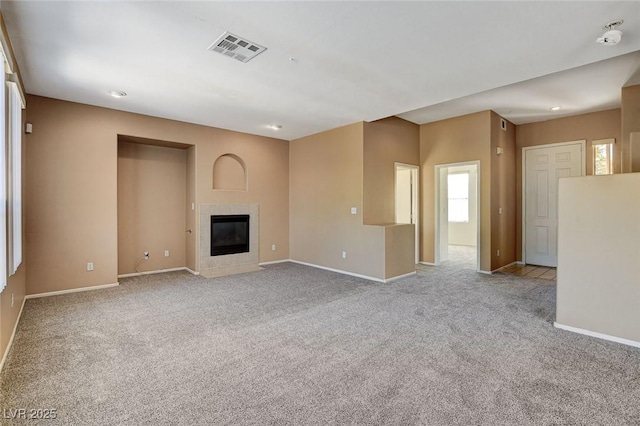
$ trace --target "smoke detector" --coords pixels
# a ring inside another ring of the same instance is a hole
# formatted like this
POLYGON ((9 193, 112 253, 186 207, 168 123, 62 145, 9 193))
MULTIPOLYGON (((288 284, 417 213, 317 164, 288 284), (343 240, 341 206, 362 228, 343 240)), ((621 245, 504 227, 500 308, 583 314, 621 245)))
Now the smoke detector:
POLYGON ((602 36, 596 40, 597 43, 605 45, 615 45, 621 41, 622 37, 622 32, 615 28, 619 26, 625 21, 621 20, 612 21, 606 24, 603 29, 607 30, 602 36))
POLYGON ((215 42, 208 47, 208 50, 219 53, 223 55, 246 63, 247 62, 267 49, 267 48, 256 43, 252 42, 247 39, 225 31, 215 42))

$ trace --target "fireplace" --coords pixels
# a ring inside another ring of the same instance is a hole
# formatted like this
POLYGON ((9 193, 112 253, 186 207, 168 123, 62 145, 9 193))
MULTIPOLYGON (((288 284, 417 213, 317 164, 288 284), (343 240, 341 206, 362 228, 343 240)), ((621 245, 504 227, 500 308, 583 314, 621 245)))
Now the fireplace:
POLYGON ((223 255, 249 252, 249 223, 250 215, 211 215, 211 235, 210 252, 211 256, 218 256, 223 255))

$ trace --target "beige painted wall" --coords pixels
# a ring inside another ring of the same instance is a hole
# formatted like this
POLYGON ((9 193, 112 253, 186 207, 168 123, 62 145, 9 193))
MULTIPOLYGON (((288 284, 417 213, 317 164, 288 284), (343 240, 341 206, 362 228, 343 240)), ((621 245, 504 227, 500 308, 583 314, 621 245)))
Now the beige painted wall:
POLYGON ((396 117, 392 117, 364 124, 364 168, 363 219, 365 224, 385 224, 394 223, 395 209, 395 162, 418 166, 420 158, 419 149, 419 126, 415 124, 396 117))
POLYGON ((640 243, 640 223, 638 219, 640 211, 640 173, 619 174, 621 175, 561 179, 559 186, 559 230, 557 296, 556 322, 560 324, 640 342, 640 243))
POLYGON ((385 273, 384 278, 389 279, 407 274, 415 271, 415 227, 411 224, 395 224, 384 227, 385 237, 385 273))
POLYGON ((294 260, 368 276, 383 279, 385 263, 384 252, 384 227, 363 225, 363 123, 356 123, 351 125, 295 140, 290 143, 290 215, 291 255, 294 260), (349 210, 354 207, 358 210, 354 216, 349 210), (341 257, 342 251, 347 251, 347 259, 341 257))
POLYGON ((640 85, 636 85, 622 88, 621 92, 622 110, 621 108, 622 146, 622 172, 632 172, 632 161, 634 156, 637 164, 640 155, 640 147, 631 147, 631 133, 640 132, 640 85))
POLYGON ((187 150, 147 145, 120 141, 118 145, 118 274, 136 273, 136 263, 140 272, 185 267, 187 168, 187 150), (149 260, 141 260, 145 251, 150 253, 149 260), (164 256, 164 250, 169 250, 169 257, 164 256))
POLYGON ((203 128, 212 130, 196 148, 196 177, 197 187, 196 196, 199 204, 259 204, 260 229, 259 250, 259 261, 264 262, 289 259, 289 142, 285 141, 211 128, 203 128), (247 191, 213 189, 212 174, 215 160, 225 154, 235 154, 246 164, 247 180, 247 191), (270 248, 273 244, 277 245, 275 252, 270 248))
POLYGON ((501 130, 501 116, 491 111, 491 149, 490 153, 491 159, 491 269, 495 270, 512 263, 516 261, 516 169, 515 165, 516 159, 516 126, 506 120, 506 130, 501 130), (503 154, 497 155, 497 147, 502 148, 503 154))
POLYGON ((480 160, 479 172, 480 176, 480 221, 481 244, 480 248, 481 270, 491 271, 491 158, 490 154, 491 142, 491 111, 485 111, 468 115, 426 124, 420 126, 420 155, 421 177, 421 220, 422 226, 421 261, 434 263, 435 225, 435 166, 446 164, 480 160))
POLYGON ((246 190, 246 171, 245 166, 241 160, 235 156, 226 154, 221 156, 214 162, 212 184, 214 189, 229 190, 246 190))
POLYGON ((117 131, 104 131, 117 125, 116 117, 109 114, 99 114, 102 110, 83 105, 29 96, 27 118, 33 125, 33 133, 27 139, 26 199, 28 207, 26 221, 26 252, 29 263, 27 278, 27 295, 117 282, 117 131), (86 262, 94 262, 94 271, 86 272, 86 262))
MULTIPOLYGON (((28 121, 33 123, 34 131, 27 141, 26 203, 29 207, 26 219, 26 239, 29 268, 27 276, 27 293, 31 294, 112 283, 117 280, 117 135, 122 134, 146 138, 178 142, 195 146, 195 167, 195 203, 260 203, 260 261, 285 259, 289 258, 288 142, 280 140, 68 102, 29 95, 28 121), (221 154, 234 153, 246 161, 249 177, 249 189, 245 191, 217 191, 212 188, 213 163, 221 154), (87 261, 94 261, 94 271, 86 272, 87 261), (277 244, 277 251, 270 251, 271 244, 277 244)), ((185 208, 190 208, 190 199, 185 208)), ((194 227, 194 236, 199 234, 194 227)))
MULTIPOLYGON (((593 161, 591 144, 593 140, 616 138, 616 144, 614 148, 614 173, 620 173, 622 159, 625 155, 623 151, 626 142, 621 142, 621 109, 614 109, 605 111, 586 114, 542 122, 519 125, 516 129, 516 151, 515 156, 516 184, 516 260, 522 260, 522 148, 525 147, 587 139, 586 166, 587 175, 592 175, 593 161)), ((623 89, 623 107, 625 92, 623 89)), ((640 98, 638 107, 640 108, 640 98)))
POLYGON ((0 358, 4 355, 18 318, 25 294, 26 269, 24 259, 16 274, 8 278, 7 285, 0 295, 0 358), (13 306, 11 306, 12 293, 14 301, 13 306))

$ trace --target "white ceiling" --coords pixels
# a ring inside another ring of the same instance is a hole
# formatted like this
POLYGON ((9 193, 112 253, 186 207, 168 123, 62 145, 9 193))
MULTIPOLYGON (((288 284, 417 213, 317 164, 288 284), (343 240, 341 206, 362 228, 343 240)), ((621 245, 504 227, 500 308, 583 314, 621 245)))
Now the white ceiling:
POLYGON ((398 115, 419 124, 491 108, 516 124, 620 106, 620 89, 638 72, 640 44, 640 2, 593 1, 581 2, 536 1, 532 2, 326 2, 322 1, 290 2, 116 2, 4 1, 0 4, 24 79, 27 93, 290 140, 343 125, 398 115), (246 64, 206 50, 225 30, 242 36, 269 49, 246 64), (613 47, 595 44, 606 21, 624 18, 622 42, 613 47), (115 99, 106 94, 109 89, 128 92, 127 98, 115 99), (265 127, 273 122, 284 126, 277 132, 265 127), (555 114, 547 108, 558 104, 564 108, 555 114))

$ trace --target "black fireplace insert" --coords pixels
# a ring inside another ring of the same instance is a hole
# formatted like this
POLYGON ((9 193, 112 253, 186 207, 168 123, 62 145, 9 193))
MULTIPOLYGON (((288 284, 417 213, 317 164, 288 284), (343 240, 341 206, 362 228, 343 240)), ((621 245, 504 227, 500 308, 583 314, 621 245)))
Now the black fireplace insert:
POLYGON ((215 256, 249 252, 249 215, 211 215, 211 256, 215 256))

